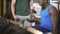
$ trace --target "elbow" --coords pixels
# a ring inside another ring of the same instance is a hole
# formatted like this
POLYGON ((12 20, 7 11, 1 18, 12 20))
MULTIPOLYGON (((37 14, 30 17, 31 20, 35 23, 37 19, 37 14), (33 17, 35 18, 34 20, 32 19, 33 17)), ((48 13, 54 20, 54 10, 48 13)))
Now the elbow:
POLYGON ((14 6, 15 5, 11 5, 11 10, 14 6))
POLYGON ((11 4, 11 8, 15 7, 15 4, 11 4))

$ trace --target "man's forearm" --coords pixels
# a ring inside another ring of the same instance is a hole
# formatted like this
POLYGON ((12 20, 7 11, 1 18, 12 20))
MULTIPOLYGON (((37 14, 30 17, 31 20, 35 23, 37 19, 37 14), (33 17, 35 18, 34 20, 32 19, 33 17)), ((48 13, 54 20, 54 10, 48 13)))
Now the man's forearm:
POLYGON ((14 17, 15 14, 15 6, 16 0, 12 0, 11 5, 11 12, 14 17))
POLYGON ((57 17, 53 17, 52 19, 53 27, 53 34, 57 34, 57 29, 56 28, 58 20, 57 17))
POLYGON ((40 18, 35 18, 35 22, 36 21, 40 23, 40 18))
POLYGON ((11 5, 11 9, 12 15, 15 15, 15 12, 14 5, 11 5))

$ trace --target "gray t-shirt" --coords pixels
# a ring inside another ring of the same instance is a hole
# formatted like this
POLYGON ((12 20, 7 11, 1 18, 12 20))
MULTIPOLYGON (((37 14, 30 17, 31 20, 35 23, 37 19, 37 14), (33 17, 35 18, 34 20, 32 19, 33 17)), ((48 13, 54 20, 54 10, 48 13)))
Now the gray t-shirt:
POLYGON ((29 12, 28 10, 30 9, 30 0, 17 0, 16 3, 16 15, 26 16, 30 13, 29 12))

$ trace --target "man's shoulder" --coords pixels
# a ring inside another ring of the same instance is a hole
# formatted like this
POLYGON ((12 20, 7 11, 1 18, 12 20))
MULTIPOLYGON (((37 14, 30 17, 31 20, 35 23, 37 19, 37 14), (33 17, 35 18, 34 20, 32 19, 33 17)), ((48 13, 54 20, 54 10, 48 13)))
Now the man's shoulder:
POLYGON ((50 10, 57 10, 55 6, 51 5, 52 6, 50 10))
POLYGON ((49 11, 49 13, 57 13, 59 11, 56 9, 57 8, 53 6, 49 11))

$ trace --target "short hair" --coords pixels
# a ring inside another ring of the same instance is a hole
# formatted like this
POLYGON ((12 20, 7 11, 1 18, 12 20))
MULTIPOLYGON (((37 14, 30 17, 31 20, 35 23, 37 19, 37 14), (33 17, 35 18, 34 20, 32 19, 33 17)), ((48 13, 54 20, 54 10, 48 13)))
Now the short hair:
POLYGON ((4 18, 0 17, 0 34, 34 34, 30 32, 25 29, 23 29, 17 25, 15 25, 11 23, 4 18))

